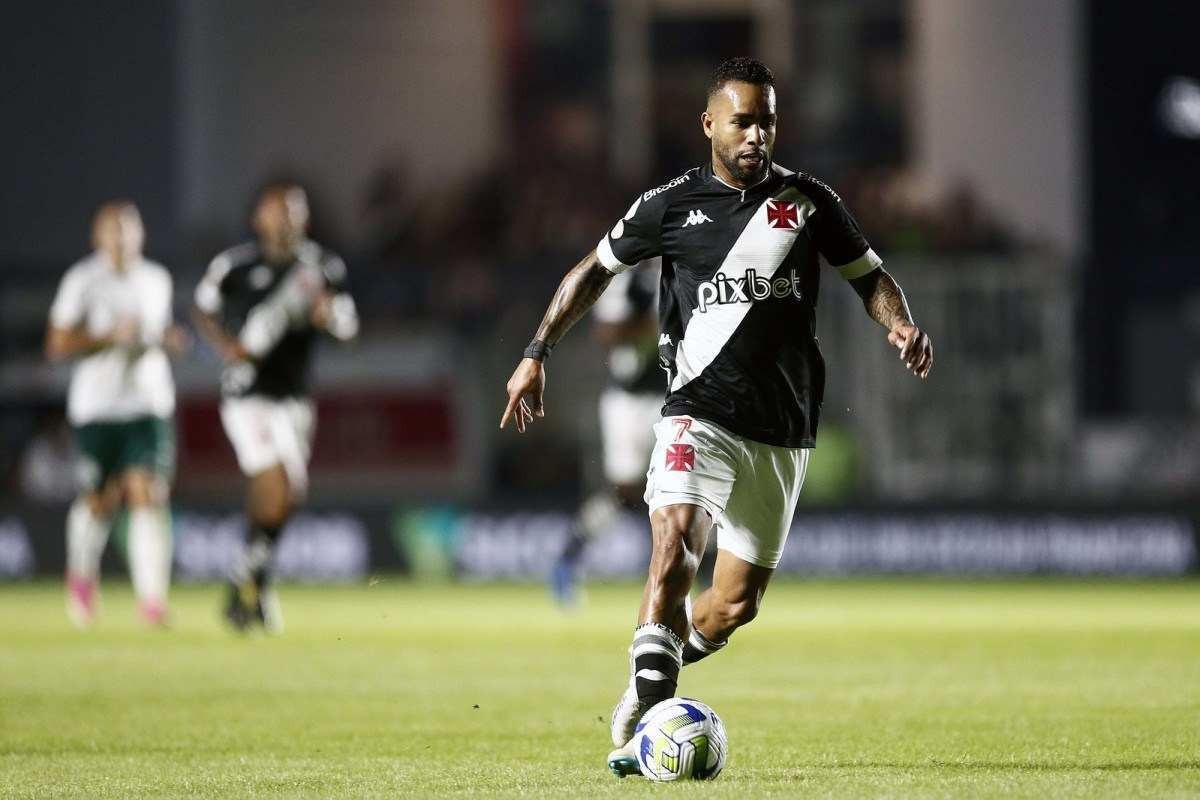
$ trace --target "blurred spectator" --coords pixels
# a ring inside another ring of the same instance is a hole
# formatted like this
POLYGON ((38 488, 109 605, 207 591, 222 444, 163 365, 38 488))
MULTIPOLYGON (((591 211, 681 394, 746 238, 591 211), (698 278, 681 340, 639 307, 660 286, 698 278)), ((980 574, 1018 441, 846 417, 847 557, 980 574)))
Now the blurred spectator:
POLYGON ((18 478, 21 491, 26 499, 36 503, 55 504, 68 502, 73 499, 78 488, 75 468, 77 453, 64 417, 60 410, 46 412, 38 421, 35 433, 23 451, 18 469, 18 478))

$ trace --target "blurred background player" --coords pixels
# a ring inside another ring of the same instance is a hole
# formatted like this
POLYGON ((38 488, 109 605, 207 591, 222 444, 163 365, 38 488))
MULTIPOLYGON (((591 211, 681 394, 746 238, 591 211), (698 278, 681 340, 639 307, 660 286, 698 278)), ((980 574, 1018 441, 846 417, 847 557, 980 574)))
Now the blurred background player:
POLYGON ((657 292, 660 275, 659 259, 650 259, 638 268, 616 275, 593 309, 594 339, 607 350, 609 384, 598 401, 605 487, 586 499, 572 528, 563 551, 552 570, 551 583, 555 598, 564 606, 574 605, 578 598, 581 567, 587 544, 612 527, 623 510, 643 511, 646 467, 654 444, 653 427, 660 419, 667 377, 658 360, 657 292))
POLYGON ((247 543, 232 567, 225 617, 236 628, 242 631, 257 623, 274 632, 282 631, 282 618, 270 578, 271 556, 281 530, 307 491, 307 472, 315 425, 315 406, 309 395, 308 378, 317 331, 325 331, 342 342, 356 337, 360 325, 354 302, 346 288, 346 266, 337 255, 306 238, 309 220, 308 197, 299 185, 283 183, 269 186, 260 194, 252 220, 259 240, 232 247, 214 258, 195 293, 197 325, 225 362, 222 385, 221 419, 242 470, 249 478, 247 502, 247 543))
POLYGON ((150 625, 166 623, 172 552, 168 499, 175 459, 173 418, 176 393, 165 348, 183 350, 183 333, 172 325, 172 279, 165 268, 142 257, 145 233, 138 209, 132 202, 120 200, 103 204, 95 215, 92 234, 95 251, 65 272, 50 310, 44 351, 52 362, 77 357, 68 393, 67 414, 79 451, 78 474, 81 490, 67 516, 67 613, 81 628, 93 623, 97 612, 99 563, 116 513, 123 505, 128 511, 128 556, 139 616, 150 625))

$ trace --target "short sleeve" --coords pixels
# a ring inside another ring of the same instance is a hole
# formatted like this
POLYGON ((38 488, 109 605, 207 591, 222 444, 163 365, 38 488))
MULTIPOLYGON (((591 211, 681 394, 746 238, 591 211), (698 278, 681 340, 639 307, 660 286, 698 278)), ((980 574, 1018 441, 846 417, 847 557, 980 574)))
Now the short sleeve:
POLYGON ((232 260, 229 255, 223 253, 212 260, 204 276, 196 288, 194 296, 194 302, 199 309, 206 314, 217 314, 221 309, 223 304, 222 283, 232 267, 232 260))
POLYGON ((840 198, 828 187, 815 181, 817 188, 813 193, 817 209, 812 221, 814 228, 814 240, 819 250, 831 266, 835 267, 845 279, 852 280, 867 274, 882 265, 882 261, 870 246, 850 212, 840 198))
POLYGON ((143 309, 143 320, 142 335, 143 345, 152 346, 161 343, 167 329, 171 324, 173 317, 173 280, 166 269, 156 265, 155 290, 148 299, 149 301, 143 309))
POLYGON ((663 207, 660 196, 647 200, 644 194, 636 199, 627 212, 599 242, 596 251, 601 264, 612 273, 620 273, 630 269, 643 260, 661 255, 661 226, 663 207))
POLYGON ((84 321, 85 311, 86 280, 84 275, 79 269, 73 268, 65 274, 59 286, 50 310, 49 319, 51 325, 56 328, 69 329, 76 327, 84 321))

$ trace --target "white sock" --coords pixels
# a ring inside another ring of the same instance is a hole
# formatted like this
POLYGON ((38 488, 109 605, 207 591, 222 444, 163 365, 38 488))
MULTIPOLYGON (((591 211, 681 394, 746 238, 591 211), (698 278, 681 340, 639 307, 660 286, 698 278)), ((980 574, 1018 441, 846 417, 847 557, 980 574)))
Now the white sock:
POLYGON ((77 498, 71 506, 67 518, 67 568, 69 573, 94 581, 98 576, 101 555, 105 546, 111 528, 112 518, 96 516, 83 498, 77 498))
POLYGON ((163 509, 141 507, 131 509, 129 513, 129 561, 134 590, 140 602, 155 602, 165 607, 169 588, 172 558, 172 540, 167 512, 163 509))

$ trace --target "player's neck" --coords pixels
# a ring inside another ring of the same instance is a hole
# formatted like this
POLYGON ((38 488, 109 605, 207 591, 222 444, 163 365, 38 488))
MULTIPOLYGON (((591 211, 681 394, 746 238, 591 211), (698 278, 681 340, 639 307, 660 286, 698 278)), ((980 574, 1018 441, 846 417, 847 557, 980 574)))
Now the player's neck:
POLYGON ((764 162, 762 170, 747 180, 740 180, 731 173, 714 153, 712 159, 712 168, 714 176, 720 181, 731 188, 744 191, 763 182, 769 173, 769 166, 764 162))
POLYGON ((294 245, 277 243, 269 241, 262 241, 261 246, 262 252, 268 262, 276 264, 284 264, 289 263, 295 259, 296 249, 294 245))
POLYGON ((121 254, 112 252, 105 250, 100 250, 102 255, 115 272, 120 273, 124 273, 128 271, 130 265, 134 259, 133 257, 125 257, 121 254))

